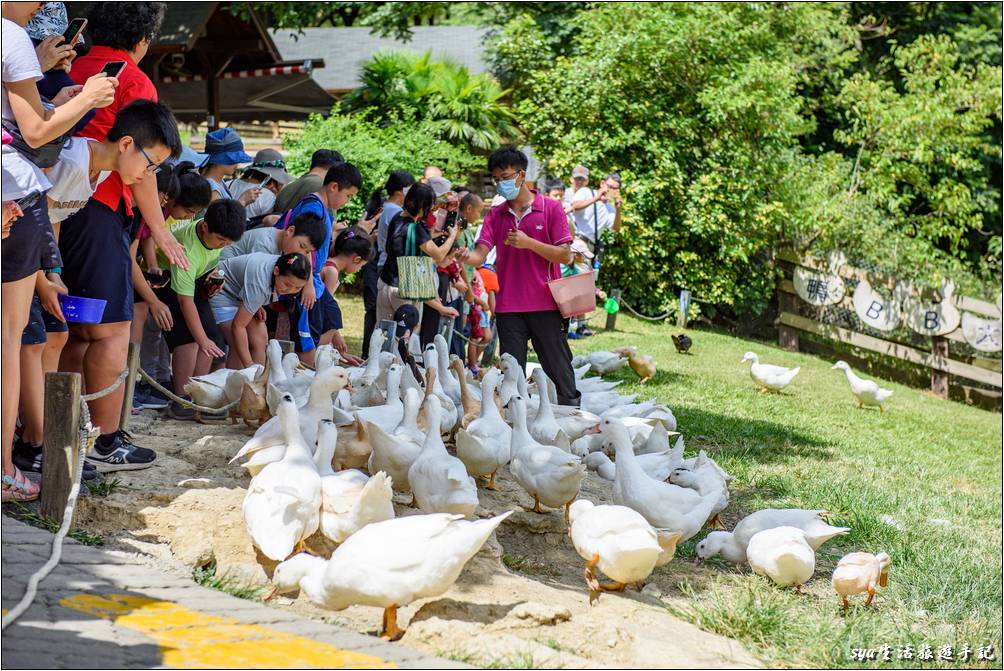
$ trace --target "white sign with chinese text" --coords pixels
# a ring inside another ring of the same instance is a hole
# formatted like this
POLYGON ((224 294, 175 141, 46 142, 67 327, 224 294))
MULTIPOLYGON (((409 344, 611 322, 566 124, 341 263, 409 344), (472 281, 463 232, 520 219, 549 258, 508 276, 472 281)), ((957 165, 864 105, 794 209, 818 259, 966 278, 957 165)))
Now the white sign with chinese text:
POLYGON ((793 275, 793 283, 797 293, 801 299, 813 305, 821 306, 839 303, 845 295, 845 288, 842 280, 839 276, 817 273, 800 266, 795 268, 793 275))
POLYGON ((1001 352, 1004 340, 1002 336, 1002 320, 983 319, 965 311, 961 318, 961 329, 966 342, 975 349, 984 352, 1001 352))

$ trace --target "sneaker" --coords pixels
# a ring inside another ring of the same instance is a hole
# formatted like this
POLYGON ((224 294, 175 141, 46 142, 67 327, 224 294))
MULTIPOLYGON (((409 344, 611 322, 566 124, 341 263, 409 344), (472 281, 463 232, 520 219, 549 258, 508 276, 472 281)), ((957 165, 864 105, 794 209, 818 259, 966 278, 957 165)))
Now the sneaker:
POLYGON ((589 337, 595 334, 587 328, 587 327, 583 325, 583 326, 579 327, 577 331, 578 335, 582 337, 589 337))
MULTIPOLYGON (((14 464, 21 470, 27 472, 42 473, 43 451, 42 447, 33 446, 23 441, 18 437, 15 441, 12 458, 14 464)), ((82 480, 92 480, 98 477, 97 469, 85 458, 82 470, 82 480)))
POLYGON ((128 432, 120 429, 116 432, 115 437, 111 445, 104 447, 97 441, 87 457, 95 466, 99 472, 107 472, 144 469, 152 466, 157 454, 152 450, 134 445, 128 432))
POLYGON ((134 392, 133 403, 133 408, 148 409, 155 409, 160 410, 168 407, 170 401, 155 392, 144 387, 137 387, 134 392))
POLYGON ((582 337, 579 333, 572 331, 567 334, 567 339, 572 340, 577 340, 582 338, 583 336, 582 337))
POLYGON ((171 401, 168 406, 166 414, 168 418, 179 420, 194 420, 195 416, 195 412, 192 407, 183 405, 175 401, 171 401))

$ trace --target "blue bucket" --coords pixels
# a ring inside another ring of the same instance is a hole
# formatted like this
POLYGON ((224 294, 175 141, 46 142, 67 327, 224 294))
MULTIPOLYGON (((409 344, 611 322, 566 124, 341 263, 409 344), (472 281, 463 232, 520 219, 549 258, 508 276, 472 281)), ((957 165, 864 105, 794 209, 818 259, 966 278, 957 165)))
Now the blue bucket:
POLYGON ((102 299, 95 299, 62 295, 58 295, 64 317, 68 322, 83 323, 100 323, 107 301, 102 299))

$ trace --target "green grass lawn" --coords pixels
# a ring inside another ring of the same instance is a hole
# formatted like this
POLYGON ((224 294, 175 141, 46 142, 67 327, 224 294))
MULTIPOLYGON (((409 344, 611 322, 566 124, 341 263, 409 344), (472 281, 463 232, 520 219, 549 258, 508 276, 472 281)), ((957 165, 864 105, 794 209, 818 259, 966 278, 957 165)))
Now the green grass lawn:
MULTIPOLYGON (((694 345, 690 355, 677 355, 669 336, 675 327, 644 322, 620 313, 616 332, 602 332, 602 317, 592 319, 594 337, 572 343, 575 353, 630 344, 655 358, 660 372, 643 388, 628 367, 607 378, 627 380, 618 391, 656 397, 674 410, 690 456, 702 447, 734 476, 730 506, 723 515, 729 528, 742 516, 765 507, 825 508, 833 513, 832 523, 852 527, 852 533, 825 544, 817 554, 817 573, 800 597, 718 559, 709 561, 698 575, 679 580, 671 611, 705 629, 738 639, 771 666, 1001 666, 1002 586, 1002 442, 1001 415, 936 398, 921 390, 883 381, 895 391, 886 414, 857 408, 842 372, 829 369, 833 362, 712 331, 690 330, 694 345), (884 551, 892 556, 889 587, 880 590, 873 608, 863 608, 859 597, 845 616, 828 581, 834 563, 848 551, 884 551), (738 363, 746 350, 757 352, 763 362, 803 369, 784 395, 760 395, 749 377, 749 364, 738 363), (878 648, 885 643, 892 648, 892 662, 859 662, 850 655, 853 648, 878 648), (897 660, 899 648, 908 644, 918 651, 925 643, 933 647, 934 661, 897 660), (978 647, 993 644, 997 661, 976 663, 978 647), (938 662, 939 646, 952 645, 956 662, 938 662), (965 644, 973 651, 965 664, 957 658, 965 644)), ((342 303, 351 347, 357 351, 362 325, 362 300, 349 296, 342 303)), ((701 534, 680 548, 677 561, 688 561, 701 534)), ((673 563, 661 570, 673 575, 673 563)))

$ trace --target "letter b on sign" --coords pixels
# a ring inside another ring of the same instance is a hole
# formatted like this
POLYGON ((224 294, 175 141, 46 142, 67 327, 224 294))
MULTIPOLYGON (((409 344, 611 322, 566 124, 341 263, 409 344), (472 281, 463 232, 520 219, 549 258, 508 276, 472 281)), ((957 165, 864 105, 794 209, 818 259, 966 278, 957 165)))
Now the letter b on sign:
POLYGON ((869 318, 874 319, 878 319, 880 316, 884 308, 880 302, 876 301, 872 301, 867 310, 866 309, 866 314, 869 318))
POLYGON ((924 314, 924 328, 928 330, 936 330, 940 329, 940 322, 939 313, 934 311, 926 311, 924 314))

